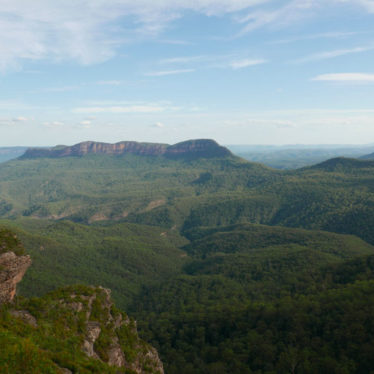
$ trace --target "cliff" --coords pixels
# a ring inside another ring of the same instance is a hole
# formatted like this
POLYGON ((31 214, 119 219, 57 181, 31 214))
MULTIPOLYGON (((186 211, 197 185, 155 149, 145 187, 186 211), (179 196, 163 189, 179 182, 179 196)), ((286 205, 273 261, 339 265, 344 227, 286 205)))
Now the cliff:
POLYGON ((18 256, 13 252, 6 252, 0 256, 0 304, 10 302, 12 301, 16 293, 16 286, 22 279, 27 269, 31 264, 31 260, 29 256, 18 256))
POLYGON ((164 156, 168 158, 197 158, 201 157, 205 158, 229 156, 231 153, 228 149, 217 144, 214 140, 206 139, 198 139, 196 140, 191 140, 171 145, 155 143, 141 143, 130 141, 124 141, 113 144, 88 141, 71 146, 59 146, 51 148, 29 148, 21 158, 23 159, 38 158, 56 158, 73 156, 78 157, 90 154, 102 154, 117 155, 132 154, 146 156, 164 156))
POLYGON ((22 279, 31 262, 30 256, 23 255, 24 250, 16 235, 12 232, 4 228, 0 230, 0 304, 10 302, 12 301, 16 293, 16 286, 22 279))
POLYGON ((0 361, 1 373, 101 373, 117 374, 122 373, 145 373, 164 374, 163 366, 155 349, 139 338, 135 321, 122 312, 116 309, 111 299, 110 290, 100 287, 72 286, 54 291, 41 298, 24 299, 19 297, 12 304, 16 290, 16 285, 21 279, 31 263, 30 257, 23 255, 23 249, 17 238, 11 231, 4 229, 0 231, 0 347, 0 361))

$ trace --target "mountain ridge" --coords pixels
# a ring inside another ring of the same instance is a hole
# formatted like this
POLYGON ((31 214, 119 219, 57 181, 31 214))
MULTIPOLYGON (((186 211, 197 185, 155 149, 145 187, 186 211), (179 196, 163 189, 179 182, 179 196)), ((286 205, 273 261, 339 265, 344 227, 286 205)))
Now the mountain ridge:
POLYGON ((197 139, 193 140, 189 140, 171 145, 160 143, 148 143, 132 141, 123 141, 112 144, 108 143, 89 141, 79 143, 72 146, 58 146, 50 148, 29 148, 19 159, 49 158, 57 158, 73 156, 79 157, 91 154, 101 154, 116 155, 131 154, 147 156, 164 156, 168 158, 201 158, 223 157, 233 155, 230 151, 213 140, 209 139, 197 139))

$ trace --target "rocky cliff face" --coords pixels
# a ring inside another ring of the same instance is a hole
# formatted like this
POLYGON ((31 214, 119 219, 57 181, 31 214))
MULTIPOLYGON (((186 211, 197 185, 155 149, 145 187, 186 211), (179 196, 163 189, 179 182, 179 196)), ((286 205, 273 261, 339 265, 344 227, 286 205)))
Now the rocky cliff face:
POLYGON ((140 374, 149 371, 152 373, 164 374, 163 366, 155 349, 143 341, 138 336, 135 321, 130 319, 127 315, 115 309, 110 294, 110 290, 101 287, 95 288, 91 287, 79 292, 72 291, 64 294, 64 297, 59 299, 59 307, 69 311, 84 325, 83 332, 83 342, 81 346, 82 350, 88 357, 103 361, 111 366, 125 369, 140 374))
POLYGON ((83 156, 89 154, 98 154, 121 155, 129 153, 131 154, 147 156, 164 156, 170 158, 179 158, 183 157, 192 158, 204 157, 206 158, 227 156, 232 153, 226 148, 219 145, 214 141, 209 139, 200 139, 196 140, 191 140, 173 145, 153 143, 142 143, 126 141, 113 144, 93 142, 89 141, 70 146, 60 146, 52 148, 29 148, 21 158, 40 158, 45 157, 54 158, 74 156, 83 156))
POLYGON ((24 249, 17 237, 13 232, 5 228, 0 228, 0 304, 11 302, 16 294, 16 286, 22 279, 31 262, 30 257, 23 255, 24 249))
POLYGON ((164 374, 163 366, 155 349, 139 338, 135 322, 124 313, 116 309, 111 299, 110 290, 100 287, 72 286, 57 290, 42 298, 22 299, 2 309, 1 305, 12 301, 15 295, 17 282, 21 281, 31 262, 30 256, 23 255, 24 249, 14 233, 6 229, 0 229, 0 345, 10 349, 0 349, 0 362, 6 365, 6 372, 25 372, 24 367, 31 370, 26 372, 45 372, 43 365, 51 369, 50 373, 90 372, 95 373, 145 373, 164 374), (24 348, 29 353, 24 355, 24 348))
POLYGON ((31 264, 31 260, 29 256, 18 256, 13 252, 7 252, 0 255, 0 304, 3 303, 11 302, 15 296, 17 283, 21 281, 26 271, 31 264))

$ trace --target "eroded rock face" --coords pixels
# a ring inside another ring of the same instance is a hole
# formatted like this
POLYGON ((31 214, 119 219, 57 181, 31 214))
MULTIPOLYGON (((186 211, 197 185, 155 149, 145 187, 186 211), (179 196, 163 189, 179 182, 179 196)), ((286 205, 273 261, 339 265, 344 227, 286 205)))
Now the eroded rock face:
POLYGON ((128 369, 136 373, 143 373, 148 372, 160 374, 164 373, 162 364, 155 349, 141 340, 137 334, 136 323, 124 314, 113 308, 113 303, 111 299, 111 290, 99 287, 97 288, 92 288, 92 293, 84 295, 73 293, 59 301, 60 306, 69 309, 78 316, 79 315, 84 316, 85 332, 81 349, 88 356, 105 362, 111 366, 128 369), (128 353, 130 346, 131 355, 127 355, 122 347, 126 347, 128 353), (130 342, 126 339, 131 335, 130 342))
POLYGON ((11 302, 16 294, 16 286, 22 279, 26 271, 31 264, 30 256, 18 256, 13 252, 7 252, 0 255, 0 304, 3 303, 11 302))
POLYGON ((88 141, 71 146, 60 146, 52 148, 29 148, 21 158, 39 158, 43 157, 56 158, 74 156, 83 156, 89 154, 98 154, 121 155, 128 153, 147 156, 164 156, 170 158, 178 158, 183 157, 192 158, 203 157, 207 158, 214 157, 222 157, 232 155, 228 149, 217 144, 214 140, 206 139, 199 139, 195 140, 191 140, 171 145, 155 143, 140 143, 132 141, 125 141, 113 144, 88 141))
POLYGON ((37 327, 37 321, 35 317, 31 315, 28 311, 22 310, 11 310, 10 313, 13 316, 20 319, 25 323, 30 325, 34 327, 37 327))

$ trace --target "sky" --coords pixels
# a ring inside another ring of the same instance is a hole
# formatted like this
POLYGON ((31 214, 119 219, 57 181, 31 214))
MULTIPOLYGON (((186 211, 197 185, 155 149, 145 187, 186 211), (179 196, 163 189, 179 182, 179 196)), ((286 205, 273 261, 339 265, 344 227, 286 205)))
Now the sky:
POLYGON ((1 0, 0 8, 0 146, 50 146, 60 144, 73 144, 88 140, 114 142, 125 140, 170 143, 199 138, 212 138, 223 144, 361 144, 374 143, 374 0, 76 0, 1 0))

